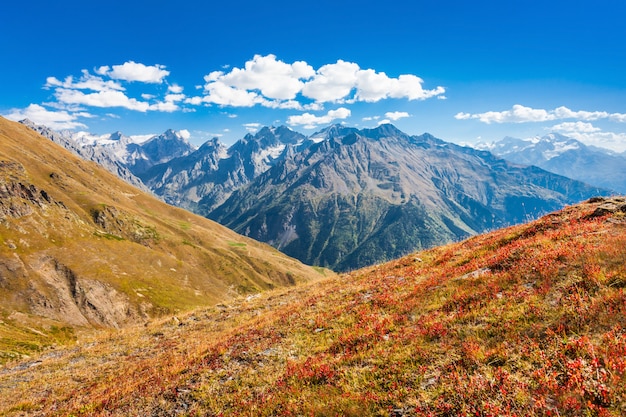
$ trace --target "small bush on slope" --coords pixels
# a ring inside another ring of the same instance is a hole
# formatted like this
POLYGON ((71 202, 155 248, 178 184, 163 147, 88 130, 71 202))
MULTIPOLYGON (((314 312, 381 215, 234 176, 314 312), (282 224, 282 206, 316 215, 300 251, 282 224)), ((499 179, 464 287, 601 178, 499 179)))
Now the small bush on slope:
POLYGON ((0 409, 9 415, 235 415, 260 416, 283 415, 479 416, 617 416, 626 414, 626 227, 624 200, 592 202, 569 208, 526 225, 508 228, 451 245, 425 251, 393 262, 286 291, 261 295, 141 329, 118 332, 67 352, 49 353, 40 360, 0 370, 0 409))

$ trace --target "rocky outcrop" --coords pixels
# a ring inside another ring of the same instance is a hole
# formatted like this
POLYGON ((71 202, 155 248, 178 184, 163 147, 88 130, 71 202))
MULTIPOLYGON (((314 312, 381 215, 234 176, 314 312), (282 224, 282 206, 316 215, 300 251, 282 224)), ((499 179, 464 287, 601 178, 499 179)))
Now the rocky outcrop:
POLYGON ((7 217, 18 218, 27 216, 33 213, 33 206, 43 209, 50 205, 54 205, 65 208, 62 202, 57 202, 44 190, 39 189, 34 184, 29 184, 22 179, 22 175, 15 175, 15 173, 25 173, 24 167, 19 163, 8 161, 0 161, 0 221, 7 217))
POLYGON ((606 198, 598 197, 589 200, 588 203, 602 203, 587 217, 592 218, 606 216, 606 215, 619 213, 626 214, 626 198, 622 197, 618 197, 606 198))
POLYGON ((155 227, 146 225, 131 215, 113 206, 109 206, 104 204, 90 210, 94 223, 101 229, 95 233, 106 233, 113 237, 120 239, 125 239, 148 246, 158 241, 159 237, 155 227))
POLYGON ((97 326, 120 327, 129 323, 136 323, 141 316, 134 306, 129 302, 128 296, 119 292, 109 284, 99 281, 80 277, 69 268, 53 258, 45 256, 40 258, 32 259, 29 263, 32 274, 37 274, 42 280, 38 285, 33 282, 29 291, 29 295, 32 313, 41 316, 80 326, 97 326))

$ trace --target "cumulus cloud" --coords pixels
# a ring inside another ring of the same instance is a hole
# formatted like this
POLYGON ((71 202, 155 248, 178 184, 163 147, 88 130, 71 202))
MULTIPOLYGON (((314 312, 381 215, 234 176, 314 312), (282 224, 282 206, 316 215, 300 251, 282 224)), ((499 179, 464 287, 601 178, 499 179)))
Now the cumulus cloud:
POLYGON ((126 90, 118 82, 110 80, 105 81, 102 77, 98 77, 91 74, 86 70, 82 70, 82 75, 78 81, 74 81, 74 77, 70 76, 66 77, 62 82, 55 77, 48 77, 44 86, 44 88, 56 88, 75 89, 99 91, 117 90, 122 91, 126 90))
POLYGON ((204 89, 211 91, 211 83, 220 82, 235 89, 246 90, 258 90, 262 96, 268 99, 285 100, 295 99, 297 93, 301 91, 304 83, 300 80, 312 77, 315 73, 312 67, 303 61, 299 61, 289 64, 277 59, 275 55, 270 55, 265 56, 255 55, 252 60, 245 63, 244 69, 234 68, 229 72, 225 73, 220 71, 209 74, 204 80, 208 82, 204 89))
POLYGON ((120 107, 143 112, 147 111, 151 106, 146 102, 139 101, 136 99, 127 97, 123 92, 114 90, 102 91, 91 93, 85 93, 79 90, 75 90, 63 88, 58 88, 55 92, 55 96, 58 101, 67 104, 78 104, 101 108, 120 107))
POLYGON ((230 86, 221 81, 213 81, 205 86, 205 92, 207 95, 203 98, 202 102, 227 106, 240 107, 250 107, 267 102, 260 95, 255 92, 230 86))
POLYGON ((261 126, 261 124, 259 123, 245 123, 247 124, 243 124, 243 125, 248 132, 252 133, 256 133, 261 126))
POLYGON ((389 112, 385 113, 385 117, 389 119, 394 121, 404 118, 410 117, 410 115, 406 112, 394 111, 396 112, 389 112))
POLYGON ((356 63, 339 60, 335 63, 323 65, 317 70, 303 60, 289 64, 277 59, 275 55, 256 55, 241 68, 232 68, 229 72, 215 71, 205 76, 204 96, 203 101, 211 104, 248 107, 256 105, 277 108, 313 110, 321 110, 323 103, 336 103, 375 102, 390 98, 414 100, 421 100, 441 95, 446 91, 442 86, 428 91, 423 88, 423 79, 411 74, 403 74, 396 78, 389 77, 384 73, 369 69, 364 70, 356 63))
POLYGON ((184 89, 183 87, 176 84, 175 84, 168 86, 168 91, 175 94, 181 94, 184 89))
POLYGON ((26 119, 30 119, 33 123, 44 125, 52 129, 58 130, 82 128, 88 127, 86 125, 77 121, 78 117, 90 117, 91 115, 87 113, 72 114, 65 111, 51 111, 40 105, 36 104, 30 104, 26 109, 13 109, 10 113, 3 115, 8 119, 18 121, 26 119))
POLYGON ((542 122, 566 119, 578 119, 582 121, 592 121, 602 119, 608 119, 612 121, 622 122, 626 122, 626 114, 616 113, 610 113, 602 111, 574 111, 564 106, 552 110, 536 109, 517 104, 509 110, 499 112, 495 111, 473 114, 461 112, 456 114, 455 119, 462 120, 476 119, 486 124, 497 123, 515 123, 542 122))
POLYGON ((601 131, 601 129, 592 125, 591 123, 582 122, 578 121, 576 122, 566 122, 556 125, 551 128, 552 131, 571 133, 571 132, 586 133, 590 133, 597 132, 601 131))
POLYGON ((552 126, 549 130, 562 133, 567 136, 578 140, 586 144, 605 148, 620 152, 626 151, 626 133, 621 133, 604 131, 590 123, 578 121, 576 122, 566 122, 552 126))
POLYGON ((293 115, 288 118, 287 123, 292 126, 302 125, 306 129, 313 129, 321 125, 328 124, 338 119, 345 119, 351 116, 351 111, 344 107, 342 107, 335 110, 328 111, 326 115, 320 116, 316 116, 310 113, 305 113, 301 115, 293 115))
POLYGON ((170 73, 169 71, 165 70, 165 66, 159 64, 150 66, 132 61, 128 61, 121 65, 105 66, 100 67, 96 70, 96 74, 105 75, 113 79, 122 80, 130 82, 138 81, 139 82, 160 84, 170 73))
POLYGON ((137 98, 129 96, 123 83, 138 82, 149 84, 161 84, 169 73, 162 64, 149 66, 131 60, 121 65, 102 66, 94 70, 97 75, 92 74, 87 70, 82 70, 82 74, 79 79, 69 76, 62 81, 55 77, 48 77, 43 88, 54 89, 54 95, 57 101, 52 105, 69 110, 74 106, 87 106, 99 108, 122 108, 142 112, 152 111, 167 112, 173 112, 181 109, 180 103, 186 103, 186 96, 182 93, 183 87, 176 84, 168 85, 165 97, 161 96, 162 92, 148 91, 137 93, 137 98))
POLYGON ((338 60, 335 64, 330 64, 324 65, 317 70, 316 74, 311 81, 307 82, 303 87, 302 92, 304 96, 312 99, 318 102, 337 102, 347 98, 356 85, 359 67, 356 63, 346 62, 342 60, 338 60))
POLYGON ((191 135, 188 129, 183 129, 179 131, 180 136, 184 139, 187 140, 189 139, 191 135))

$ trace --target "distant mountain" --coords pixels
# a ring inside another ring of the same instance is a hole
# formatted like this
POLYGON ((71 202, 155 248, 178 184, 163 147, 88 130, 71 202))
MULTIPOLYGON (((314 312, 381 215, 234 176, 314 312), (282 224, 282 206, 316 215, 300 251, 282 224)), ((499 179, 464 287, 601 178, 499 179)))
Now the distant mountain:
POLYGON ((463 238, 475 233, 525 221, 545 213, 605 192, 600 189, 536 168, 511 164, 486 152, 458 146, 437 139, 430 135, 410 136, 389 125, 383 125, 375 129, 358 130, 336 126, 313 135, 308 139, 314 143, 300 152, 289 154, 251 182, 235 191, 223 204, 208 212, 209 217, 243 234, 271 244, 287 254, 310 264, 321 265, 340 270, 348 270, 398 257, 412 251, 463 238))
POLYGON ((551 172, 621 193, 626 193, 626 155, 616 153, 606 149, 586 145, 574 139, 555 133, 543 137, 524 140, 508 137, 491 144, 483 144, 476 146, 480 149, 485 149, 512 162, 529 165, 534 165, 551 172))
POLYGON ((134 143, 127 146, 128 152, 126 156, 126 163, 135 175, 139 176, 155 165, 165 163, 175 158, 181 157, 189 154, 196 150, 196 147, 192 145, 179 133, 170 129, 160 135, 154 136, 147 141, 139 144, 134 143))
POLYGON ((216 139, 208 141, 196 151, 156 166, 140 174, 141 179, 152 190, 167 202, 190 209, 202 214, 207 214, 228 198, 233 191, 248 183, 288 155, 299 150, 306 145, 307 137, 282 126, 277 128, 271 127, 264 127, 255 134, 249 134, 228 148, 216 139))
POLYGON ((120 132, 99 136, 83 132, 64 131, 56 132, 44 126, 36 125, 27 119, 20 122, 47 138, 86 159, 96 162, 131 184, 147 190, 143 182, 137 177, 153 166, 166 162, 174 158, 186 155, 196 150, 180 133, 170 130, 139 143, 120 132))
POLYGON ((34 338, 48 344, 55 337, 50 329, 79 326, 116 327, 143 322, 151 318, 200 306, 214 305, 241 294, 248 294, 310 280, 320 276, 316 271, 266 245, 242 236, 205 218, 166 204, 117 178, 95 163, 85 161, 22 125, 0 118, 0 301, 0 362, 6 359, 6 351, 25 352, 34 338))
POLYGON ((117 156, 118 152, 112 151, 111 147, 99 146, 95 146, 83 142, 84 135, 69 131, 56 132, 44 126, 35 124, 29 120, 26 119, 19 122, 28 127, 57 144, 71 151, 84 159, 92 161, 97 163, 116 175, 130 184, 148 192, 148 189, 137 176, 134 175, 130 168, 126 165, 125 161, 117 156))

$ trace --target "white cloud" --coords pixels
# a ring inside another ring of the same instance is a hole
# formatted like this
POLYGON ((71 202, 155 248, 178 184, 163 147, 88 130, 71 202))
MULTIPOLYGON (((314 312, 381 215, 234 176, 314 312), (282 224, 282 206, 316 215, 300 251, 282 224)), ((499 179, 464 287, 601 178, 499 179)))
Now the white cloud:
POLYGON ((55 92, 55 96, 57 100, 63 103, 72 105, 77 104, 103 108, 116 107, 120 107, 143 112, 149 110, 150 106, 148 103, 139 101, 133 98, 127 97, 123 92, 111 90, 85 94, 81 91, 62 88, 58 88, 55 92))
POLYGON ((258 105, 274 108, 310 110, 321 111, 323 103, 331 102, 335 103, 374 102, 389 98, 419 100, 442 95, 446 90, 442 87, 438 87, 433 90, 423 90, 423 79, 411 74, 404 74, 392 79, 383 72, 379 73, 372 69, 362 70, 356 63, 339 60, 335 63, 323 65, 317 70, 304 61, 297 61, 291 64, 278 60, 274 54, 265 56, 256 55, 241 68, 233 68, 229 72, 213 71, 205 76, 205 93, 204 102, 221 105, 248 107, 258 105))
POLYGON ((190 97, 184 100, 186 101, 183 101, 187 104, 195 105, 199 105, 203 103, 203 98, 198 96, 194 96, 196 97, 190 97))
POLYGON ((89 113, 71 114, 66 111, 50 111, 38 104, 30 104, 26 109, 13 109, 10 113, 3 115, 8 119, 18 121, 25 119, 30 119, 33 123, 44 125, 52 129, 59 130, 81 128, 86 128, 86 125, 77 121, 77 117, 91 117, 89 113))
POLYGON ((175 103, 171 101, 165 101, 163 102, 159 102, 151 104, 148 106, 147 110, 156 111, 167 112, 169 113, 174 112, 180 109, 180 107, 175 103))
POLYGON ((313 79, 305 84, 302 90, 303 95, 318 102, 338 102, 343 99, 347 98, 357 83, 357 74, 359 70, 359 66, 354 63, 339 60, 334 64, 328 64, 319 68, 313 79))
POLYGON ((75 82, 72 76, 67 76, 63 82, 54 77, 48 77, 44 86, 44 88, 55 88, 78 89, 86 89, 96 91, 102 91, 115 90, 124 91, 125 89, 117 82, 109 80, 105 81, 103 78, 92 75, 86 70, 82 70, 82 74, 83 74, 79 80, 75 82))
POLYGON ((105 75, 113 79, 122 80, 132 82, 137 81, 147 83, 154 83, 158 84, 162 83, 164 78, 168 76, 171 72, 165 70, 165 66, 159 64, 151 66, 147 66, 141 63, 137 63, 133 61, 128 61, 121 65, 113 65, 112 69, 107 66, 100 67, 95 72, 101 75, 105 75))
POLYGON ((243 124, 243 125, 248 132, 252 133, 256 133, 261 126, 261 124, 259 123, 245 123, 247 124, 243 124))
POLYGON ((191 135, 189 131, 187 129, 183 129, 179 131, 180 136, 184 139, 187 140, 189 139, 191 135))
POLYGON ((266 56, 255 55, 251 61, 246 62, 244 69, 234 68, 227 74, 219 73, 210 74, 209 82, 219 81, 231 87, 247 90, 258 90, 266 99, 287 100, 294 99, 303 86, 301 79, 308 79, 316 73, 311 66, 301 61, 288 64, 276 59, 276 56, 270 54, 266 56))
POLYGON ((389 112, 385 113, 385 117, 394 121, 396 121, 402 118, 405 118, 410 117, 409 113, 405 112, 396 111, 394 112, 389 112))
POLYGON ((477 119, 484 123, 516 123, 539 122, 551 121, 563 119, 577 119, 585 121, 590 121, 602 119, 608 119, 612 121, 622 122, 626 122, 626 114, 618 113, 611 113, 600 111, 588 112, 590 111, 573 111, 564 106, 559 107, 553 110, 536 109, 516 104, 509 110, 497 112, 491 111, 483 113, 473 114, 462 112, 456 114, 455 119, 462 120, 477 119))
POLYGON ((203 102, 236 107, 250 107, 267 102, 260 96, 254 92, 236 88, 228 85, 220 81, 215 81, 205 85, 205 92, 208 94, 203 98, 203 102))
POLYGON ((553 126, 550 130, 571 133, 589 133, 598 132, 602 130, 594 126, 590 123, 578 121, 576 122, 566 122, 553 126))
POLYGON ((378 120, 377 125, 379 125, 388 124, 392 122, 388 119, 384 119, 379 121, 378 120))
POLYGON ((168 92, 170 92, 176 94, 181 94, 184 89, 183 87, 176 84, 174 84, 169 86, 168 87, 168 92))
POLYGON ((182 92, 184 88, 176 84, 167 86, 167 94, 160 100, 158 95, 146 91, 137 93, 140 99, 129 96, 121 82, 162 83, 169 72, 161 65, 147 66, 133 61, 129 61, 121 65, 102 66, 94 70, 99 76, 90 74, 88 70, 82 70, 82 76, 76 81, 71 75, 61 81, 55 77, 48 77, 44 88, 54 88, 54 94, 56 101, 53 106, 69 110, 73 107, 80 105, 101 108, 108 108, 119 107, 141 112, 151 111, 172 112, 180 110, 179 102, 185 102, 186 97, 182 92))
POLYGON ((351 111, 346 108, 342 107, 335 110, 329 110, 325 116, 316 116, 310 113, 305 113, 301 115, 289 116, 287 123, 293 126, 302 125, 306 129, 313 129, 320 125, 328 124, 337 119, 345 119, 351 116, 351 111))
POLYGON ((376 102, 388 98, 394 98, 398 99, 405 98, 411 100, 422 100, 441 95, 446 91, 441 85, 433 90, 425 90, 422 88, 423 80, 415 75, 409 74, 400 75, 398 78, 389 78, 384 72, 378 73, 371 69, 358 71, 357 89, 356 96, 357 101, 376 102))

